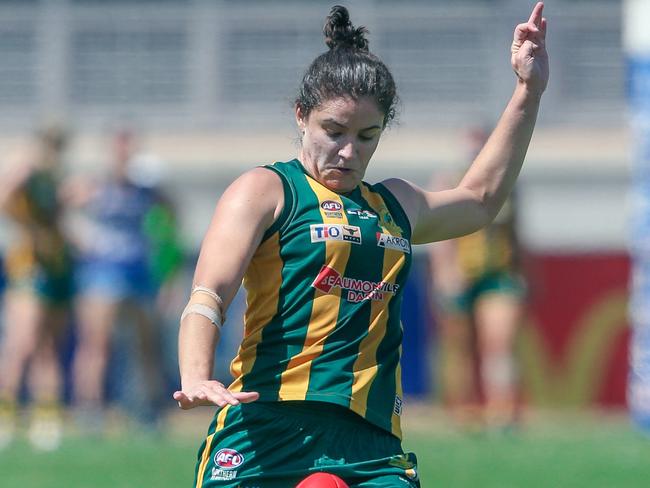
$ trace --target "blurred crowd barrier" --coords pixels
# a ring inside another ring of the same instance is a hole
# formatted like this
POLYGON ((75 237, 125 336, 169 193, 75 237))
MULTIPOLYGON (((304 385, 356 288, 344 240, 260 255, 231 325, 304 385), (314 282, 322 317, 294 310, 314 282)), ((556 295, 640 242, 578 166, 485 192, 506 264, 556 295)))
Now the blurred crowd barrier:
MULTIPOLYGON (((327 0, 298 1, 288 0, 234 2, 223 0, 29 0, 0 2, 0 104, 0 127, 29 129, 35 117, 51 114, 71 115, 82 127, 100 129, 107 117, 131 116, 151 129, 271 129, 279 123, 288 127, 292 122, 277 117, 289 111, 299 76, 314 54, 326 50, 319 30, 332 3, 327 0)), ((513 85, 507 57, 513 26, 527 17, 532 3, 518 0, 412 0, 408 1, 364 0, 351 4, 352 14, 369 28, 371 47, 392 68, 404 103, 403 121, 444 126, 465 124, 468 117, 490 118, 499 112, 513 85)), ((572 0, 551 0, 546 3, 552 33, 549 42, 554 68, 541 117, 542 124, 615 124, 622 122, 624 78, 621 50, 621 0, 583 2, 572 0)))

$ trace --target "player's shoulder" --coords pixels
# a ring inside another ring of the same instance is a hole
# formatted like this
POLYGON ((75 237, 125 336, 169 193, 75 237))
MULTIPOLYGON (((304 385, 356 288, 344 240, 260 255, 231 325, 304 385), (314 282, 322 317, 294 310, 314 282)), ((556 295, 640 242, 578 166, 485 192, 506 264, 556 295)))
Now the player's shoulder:
POLYGON ((268 215, 277 216, 284 203, 284 195, 282 182, 279 175, 265 167, 255 167, 243 173, 230 184, 219 200, 219 206, 230 208, 232 212, 242 211, 247 214, 268 215))
POLYGON ((380 182, 395 198, 405 209, 413 206, 416 201, 420 199, 423 192, 423 190, 416 185, 402 178, 389 178, 380 182))
POLYGON ((390 178, 386 178, 379 183, 385 187, 397 196, 412 189, 412 184, 406 180, 401 178, 394 177, 390 178))
POLYGON ((275 189, 282 189, 282 184, 280 176, 274 171, 268 167, 264 166, 259 166, 248 170, 241 174, 230 186, 235 187, 241 191, 254 191, 266 189, 272 191, 275 189))
POLYGON ((422 205, 424 190, 412 183, 404 179, 394 177, 383 180, 381 183, 393 196, 402 208, 407 217, 412 229, 417 225, 419 212, 422 205))

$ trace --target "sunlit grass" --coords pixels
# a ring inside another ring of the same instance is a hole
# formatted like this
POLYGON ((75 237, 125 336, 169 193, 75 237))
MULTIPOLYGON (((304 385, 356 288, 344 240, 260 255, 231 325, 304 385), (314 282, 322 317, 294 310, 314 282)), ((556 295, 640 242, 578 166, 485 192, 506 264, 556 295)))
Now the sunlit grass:
MULTIPOLYGON (((454 428, 441 411, 427 407, 414 408, 405 419, 405 449, 415 451, 418 457, 423 487, 470 488, 536 488, 572 487, 579 488, 641 488, 650 485, 650 439, 632 429, 624 415, 609 415, 579 412, 529 415, 521 430, 505 434, 470 431, 462 432, 454 428)), ((8 450, 0 451, 0 486, 28 488, 92 488, 191 487, 196 453, 210 419, 210 411, 175 414, 170 417, 163 434, 153 434, 122 426, 114 427, 106 438, 99 439, 68 432, 59 451, 48 453, 35 452, 22 438, 8 450)))

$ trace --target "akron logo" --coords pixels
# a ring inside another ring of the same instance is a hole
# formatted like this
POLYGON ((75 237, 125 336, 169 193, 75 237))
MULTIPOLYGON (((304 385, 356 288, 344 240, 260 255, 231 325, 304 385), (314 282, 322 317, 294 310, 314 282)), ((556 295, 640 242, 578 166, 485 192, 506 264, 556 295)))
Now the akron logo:
POLYGON ((377 242, 377 246, 390 249, 401 251, 405 253, 411 253, 410 243, 408 240, 402 237, 376 232, 377 242))

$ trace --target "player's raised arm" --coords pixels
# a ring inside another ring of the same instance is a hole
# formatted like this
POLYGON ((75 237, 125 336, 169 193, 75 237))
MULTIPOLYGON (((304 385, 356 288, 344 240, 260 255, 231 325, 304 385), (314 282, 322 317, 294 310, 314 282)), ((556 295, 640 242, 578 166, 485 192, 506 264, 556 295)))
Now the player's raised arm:
POLYGON ((514 92, 497 125, 471 166, 456 188, 440 192, 428 192, 415 185, 399 179, 386 180, 385 184, 400 199, 411 219, 414 243, 424 243, 456 237, 476 231, 494 219, 513 187, 524 160, 535 125, 541 97, 547 85, 549 75, 548 58, 545 45, 546 19, 542 16, 543 2, 537 2, 528 21, 516 26, 511 49, 511 63, 516 75, 516 84, 514 92))
POLYGON ((219 337, 219 330, 228 306, 239 288, 244 273, 267 228, 274 222, 283 206, 283 195, 282 184, 278 176, 269 170, 257 168, 242 176, 229 186, 218 203, 202 244, 194 278, 192 295, 181 320, 179 335, 179 363, 182 388, 172 395, 182 409, 186 409, 201 405, 216 405, 221 406, 256 400, 259 395, 254 392, 231 392, 222 384, 212 379, 214 351, 219 337))

